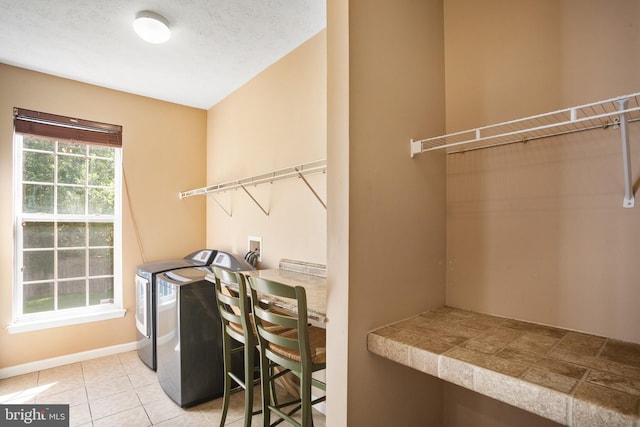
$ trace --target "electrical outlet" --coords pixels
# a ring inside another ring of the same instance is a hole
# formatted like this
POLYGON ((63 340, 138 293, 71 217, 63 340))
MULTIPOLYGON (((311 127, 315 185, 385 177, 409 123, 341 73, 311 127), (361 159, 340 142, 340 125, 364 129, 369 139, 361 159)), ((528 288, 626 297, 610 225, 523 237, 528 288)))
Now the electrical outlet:
POLYGON ((260 262, 262 261, 262 256, 263 252, 262 245, 262 239, 261 237, 249 236, 248 239, 248 250, 251 252, 258 250, 258 256, 257 261, 260 262))

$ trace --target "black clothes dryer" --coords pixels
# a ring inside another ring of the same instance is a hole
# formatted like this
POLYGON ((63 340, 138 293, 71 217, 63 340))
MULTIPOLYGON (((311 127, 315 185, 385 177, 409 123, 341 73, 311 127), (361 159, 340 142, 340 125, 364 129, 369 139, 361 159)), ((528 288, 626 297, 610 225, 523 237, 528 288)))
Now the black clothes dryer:
MULTIPOLYGON (((224 389, 224 373, 222 339, 222 327, 216 301, 214 284, 206 280, 205 276, 213 271, 210 266, 172 270, 158 275, 157 284, 157 356, 158 360, 157 371, 158 380, 165 393, 177 404, 182 407, 189 407, 222 396, 224 389)), ((236 256, 219 251, 212 265, 236 271, 253 270, 252 266, 236 256)), ((243 356, 241 351, 233 355, 232 360, 233 370, 239 377, 243 378, 243 356)), ((257 356, 256 365, 260 364, 257 356)))

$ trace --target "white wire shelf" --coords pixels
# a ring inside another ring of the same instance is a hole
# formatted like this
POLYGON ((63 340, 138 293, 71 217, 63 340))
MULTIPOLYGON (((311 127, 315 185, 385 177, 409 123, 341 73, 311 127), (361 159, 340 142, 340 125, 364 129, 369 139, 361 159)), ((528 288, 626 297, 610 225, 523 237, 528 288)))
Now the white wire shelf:
MULTIPOLYGON (((300 178, 310 190, 316 198, 326 210, 326 204, 310 184, 305 177, 311 175, 322 173, 326 173, 327 166, 326 159, 323 159, 296 165, 240 179, 220 183, 179 193, 180 199, 193 196, 204 195, 212 196, 218 193, 238 189, 242 189, 267 216, 270 213, 262 206, 258 202, 248 190, 247 187, 255 186, 261 184, 270 183, 293 178, 300 178)), ((231 217, 231 213, 226 209, 214 198, 220 207, 231 217)))
POLYGON ((584 105, 482 127, 420 140, 411 140, 411 157, 423 152, 444 149, 450 154, 521 142, 525 142, 548 137, 599 128, 605 128, 617 125, 620 114, 627 114, 628 121, 640 120, 640 92, 632 94, 584 105), (623 108, 619 105, 627 99, 627 106, 623 108))
POLYGON ((640 92, 588 104, 501 123, 424 139, 410 141, 410 152, 412 158, 421 153, 436 150, 446 150, 447 154, 463 153, 470 151, 523 142, 595 129, 612 128, 621 130, 625 187, 624 207, 633 207, 634 203, 631 174, 629 143, 627 129, 627 123, 640 120, 640 92))

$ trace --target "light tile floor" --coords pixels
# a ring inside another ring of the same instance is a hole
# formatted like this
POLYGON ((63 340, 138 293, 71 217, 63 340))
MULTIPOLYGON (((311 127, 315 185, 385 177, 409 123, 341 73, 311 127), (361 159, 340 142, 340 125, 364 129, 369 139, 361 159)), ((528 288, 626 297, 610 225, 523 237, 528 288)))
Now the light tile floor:
MULTIPOLYGON (((70 404, 70 426, 115 427, 174 426, 220 426, 222 399, 217 399, 186 409, 181 408, 168 398, 158 383, 155 373, 140 361, 136 352, 132 351, 102 358, 76 363, 0 380, 0 403, 70 404)), ((232 397, 225 425, 239 427, 243 425, 243 393, 234 393, 232 397)), ((314 423, 316 427, 325 427, 325 418, 323 414, 314 410, 314 423)), ((253 416, 252 426, 262 426, 262 415, 253 416)), ((260 402, 259 387, 256 388, 255 408, 259 407, 260 402)))

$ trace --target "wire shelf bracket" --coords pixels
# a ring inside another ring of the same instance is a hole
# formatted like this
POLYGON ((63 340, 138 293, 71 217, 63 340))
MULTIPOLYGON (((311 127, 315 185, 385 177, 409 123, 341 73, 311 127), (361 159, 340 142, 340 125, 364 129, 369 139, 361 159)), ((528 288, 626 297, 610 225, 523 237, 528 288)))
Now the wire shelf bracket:
POLYGON ((207 195, 211 197, 226 214, 230 217, 232 216, 232 211, 226 209, 214 195, 226 191, 238 189, 242 189, 266 216, 269 216, 269 210, 265 209, 251 193, 247 187, 254 186, 265 183, 273 183, 277 181, 293 178, 300 178, 324 208, 327 209, 326 203, 322 199, 318 193, 305 177, 313 174, 326 173, 327 167, 325 159, 315 161, 292 166, 254 176, 212 185, 179 193, 179 198, 182 199, 188 197, 200 195, 207 195))
POLYGON ((625 193, 623 203, 624 208, 633 208, 635 204, 634 200, 628 124, 640 120, 640 92, 606 100, 492 125, 420 140, 410 139, 410 154, 412 159, 419 153, 444 149, 449 154, 453 154, 534 140, 588 130, 607 128, 620 129, 625 193))
POLYGON ((633 189, 630 147, 629 140, 627 115, 623 112, 628 108, 629 98, 624 98, 617 101, 620 112, 619 116, 622 148, 623 165, 623 169, 625 189, 625 196, 623 202, 623 207, 628 208, 633 208, 635 204, 633 189))
POLYGON ((232 209, 227 210, 221 202, 216 198, 214 194, 208 193, 207 192, 207 196, 211 198, 229 217, 232 217, 232 209))

